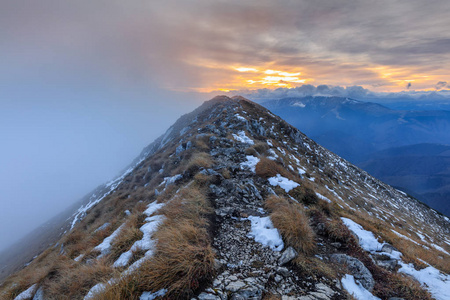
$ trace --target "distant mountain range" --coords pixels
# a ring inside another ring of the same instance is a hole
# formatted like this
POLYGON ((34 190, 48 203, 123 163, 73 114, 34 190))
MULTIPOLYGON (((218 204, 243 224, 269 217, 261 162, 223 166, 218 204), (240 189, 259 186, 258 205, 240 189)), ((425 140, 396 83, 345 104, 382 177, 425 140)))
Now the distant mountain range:
MULTIPOLYGON (((314 97, 310 96, 301 98, 288 98, 265 101, 263 105, 299 129, 320 144, 364 169, 373 175, 411 194, 436 209, 450 216, 449 198, 450 194, 450 159, 447 145, 450 145, 450 111, 442 110, 397 110, 386 107, 380 104, 339 97, 314 97)), ((407 108, 408 104, 404 103, 402 107, 407 108)))

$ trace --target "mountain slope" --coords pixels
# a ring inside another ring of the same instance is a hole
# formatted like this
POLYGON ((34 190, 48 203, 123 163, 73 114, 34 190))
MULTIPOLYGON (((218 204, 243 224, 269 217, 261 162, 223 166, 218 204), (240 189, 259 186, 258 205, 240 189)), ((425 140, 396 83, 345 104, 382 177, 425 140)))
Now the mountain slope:
POLYGON ((365 102, 347 98, 314 96, 300 98, 286 98, 264 102, 263 105, 275 113, 283 117, 288 122, 301 130, 320 144, 354 162, 358 162, 361 154, 378 151, 382 149, 422 143, 433 143, 450 144, 450 111, 423 111, 393 110, 376 103, 365 102), (340 143, 330 140, 330 136, 342 134, 344 140, 340 143), (356 149, 349 142, 358 141, 360 147, 356 149))
POLYGON ((438 144, 420 144, 408 146, 391 148, 381 151, 373 153, 367 160, 358 164, 364 169, 378 178, 392 185, 401 187, 408 191, 414 191, 413 195, 428 205, 438 210, 447 215, 450 215, 450 182, 450 146, 438 144))
POLYGON ((230 98, 222 96, 207 102, 193 112, 182 117, 161 137, 147 147, 122 176, 98 189, 74 215, 70 223, 73 228, 57 243, 34 260, 24 269, 6 280, 0 290, 2 297, 23 299, 42 296, 46 299, 153 299, 157 298, 186 299, 347 299, 348 293, 379 298, 430 299, 430 294, 437 299, 447 299, 442 290, 450 289, 450 277, 438 271, 450 272, 450 224, 449 219, 382 182, 318 145, 296 129, 261 106, 240 97, 230 98), (433 274, 424 279, 424 271, 433 274), (434 279, 431 285, 427 278, 434 279))
POLYGON ((437 156, 429 152, 423 147, 413 145, 430 144, 450 144, 450 111, 393 110, 379 104, 338 97, 305 97, 303 98, 290 98, 268 101, 263 104, 309 136, 320 144, 388 183, 399 187, 423 201, 432 207, 446 214, 450 214, 449 209, 447 182, 448 178, 447 172, 434 172, 429 168, 430 164, 436 164, 438 160, 442 168, 450 168, 450 163, 442 156, 437 156), (411 147, 411 149, 421 149, 422 154, 412 156, 406 153, 402 156, 394 154, 398 147, 411 147), (422 166, 420 174, 397 174, 418 165, 422 166), (384 158, 376 158, 382 154, 384 158))

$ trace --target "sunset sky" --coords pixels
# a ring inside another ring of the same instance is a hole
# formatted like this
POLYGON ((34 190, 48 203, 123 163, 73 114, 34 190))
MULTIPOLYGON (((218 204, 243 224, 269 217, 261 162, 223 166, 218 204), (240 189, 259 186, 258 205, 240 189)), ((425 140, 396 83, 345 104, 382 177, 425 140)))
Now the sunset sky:
POLYGON ((302 84, 359 85, 375 91, 428 90, 443 89, 450 80, 450 4, 447 0, 373 1, 265 1, 218 1, 200 0, 178 1, 65 1, 44 0, 40 1, 10 1, 4 4, 0 14, 2 70, 14 70, 7 75, 11 81, 16 76, 34 76, 37 71, 52 77, 78 78, 85 75, 122 84, 153 84, 166 90, 208 92, 215 90, 230 90, 287 87, 294 87, 302 84))
POLYGON ((114 177, 134 159, 142 149, 165 131, 180 115, 188 112, 218 93, 266 95, 276 88, 296 88, 288 91, 336 91, 351 95, 398 92, 409 94, 427 91, 450 98, 450 2, 446 0, 344 0, 313 1, 289 0, 177 0, 0 0, 0 186, 0 249, 80 198, 98 185, 114 177))

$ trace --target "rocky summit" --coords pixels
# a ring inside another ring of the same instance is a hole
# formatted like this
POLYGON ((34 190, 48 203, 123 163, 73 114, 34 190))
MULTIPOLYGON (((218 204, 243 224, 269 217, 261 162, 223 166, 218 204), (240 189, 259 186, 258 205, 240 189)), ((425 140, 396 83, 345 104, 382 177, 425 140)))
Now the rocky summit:
POLYGON ((165 134, 149 145, 122 175, 95 190, 66 223, 66 232, 46 250, 39 254, 21 270, 7 278, 0 287, 0 297, 4 299, 281 299, 323 300, 354 299, 450 299, 450 220, 410 196, 387 185, 312 141, 298 130, 259 105, 241 97, 218 96, 178 120, 165 134))

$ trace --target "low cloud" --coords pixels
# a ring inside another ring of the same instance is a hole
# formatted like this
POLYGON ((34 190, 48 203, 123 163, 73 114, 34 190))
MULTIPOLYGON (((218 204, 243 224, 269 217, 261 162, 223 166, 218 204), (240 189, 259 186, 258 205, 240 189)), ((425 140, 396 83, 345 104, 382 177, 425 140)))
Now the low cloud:
MULTIPOLYGON (((400 99, 418 99, 422 100, 435 99, 446 99, 450 100, 450 90, 446 90, 442 89, 438 91, 410 91, 412 90, 392 93, 378 92, 372 91, 361 86, 342 86, 320 85, 316 86, 307 84, 294 88, 262 89, 251 91, 247 90, 233 91, 232 95, 241 95, 255 101, 263 101, 271 99, 277 99, 293 97, 322 96, 327 96, 346 97, 359 100, 380 100, 387 99, 391 100, 400 99)), ((441 82, 440 86, 445 87, 444 82, 441 82)))
POLYGON ((435 88, 436 90, 440 90, 447 86, 447 82, 443 81, 439 81, 436 85, 435 88))

